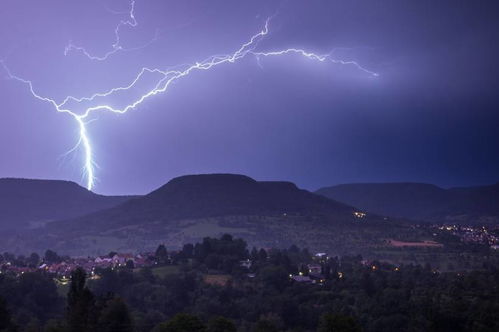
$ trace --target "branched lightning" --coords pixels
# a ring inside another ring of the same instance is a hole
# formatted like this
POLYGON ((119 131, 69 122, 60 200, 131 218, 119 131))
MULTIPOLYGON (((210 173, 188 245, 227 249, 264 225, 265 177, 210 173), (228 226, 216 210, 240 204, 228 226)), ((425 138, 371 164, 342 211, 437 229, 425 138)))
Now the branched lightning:
POLYGON ((258 58, 260 57, 279 56, 287 54, 298 54, 313 60, 316 60, 320 62, 329 61, 336 64, 347 65, 352 65, 364 72, 375 77, 379 77, 379 74, 363 67, 359 63, 355 61, 348 61, 332 58, 332 52, 324 55, 320 55, 305 51, 302 49, 290 48, 288 49, 279 51, 263 52, 255 52, 251 51, 250 53, 254 55, 258 58))
POLYGON ((125 48, 121 45, 121 41, 120 32, 123 27, 127 27, 134 28, 138 26, 138 23, 135 17, 135 0, 131 0, 130 4, 130 8, 128 12, 127 11, 128 17, 126 20, 121 20, 115 28, 114 33, 115 37, 114 42, 111 46, 111 50, 100 56, 94 55, 89 52, 85 47, 76 45, 74 45, 71 40, 65 48, 64 53, 65 56, 74 51, 82 53, 85 56, 90 60, 101 61, 107 60, 108 58, 118 52, 123 51, 130 51, 139 49, 143 48, 147 46, 157 39, 157 32, 153 39, 147 43, 141 46, 132 48, 125 48))
MULTIPOLYGON (((106 91, 97 93, 84 97, 67 96, 60 102, 38 94, 35 90, 32 82, 14 75, 2 60, 0 62, 10 78, 18 81, 27 85, 32 95, 37 99, 51 104, 57 112, 65 113, 73 117, 79 127, 79 139, 75 149, 82 146, 84 153, 84 169, 86 177, 86 185, 89 190, 93 188, 96 180, 95 171, 95 164, 92 146, 87 127, 90 115, 97 112, 109 112, 122 114, 136 108, 146 100, 153 96, 166 92, 174 82, 196 71, 208 70, 220 65, 228 63, 234 63, 248 56, 254 56, 259 61, 262 57, 281 56, 294 54, 320 62, 329 61, 336 64, 353 66, 371 76, 377 78, 378 74, 363 67, 358 62, 340 60, 333 58, 331 53, 322 55, 295 48, 273 51, 256 51, 257 43, 269 34, 269 20, 267 20, 263 29, 251 37, 247 42, 242 44, 233 54, 211 56, 203 61, 188 65, 178 66, 174 69, 165 70, 143 67, 129 84, 119 87, 115 87, 106 91), (147 73, 152 73, 160 75, 153 88, 147 91, 125 106, 118 108, 98 102, 101 98, 108 97, 118 92, 129 90, 136 86, 147 73), (85 102, 93 104, 80 112, 72 111, 68 105, 72 103, 79 105, 85 102)), ((133 1, 130 13, 131 22, 120 24, 136 24, 133 9, 133 1)), ((115 52, 119 47, 119 25, 116 30, 117 39, 113 47, 115 52)), ((105 59, 104 56, 98 59, 105 59)))

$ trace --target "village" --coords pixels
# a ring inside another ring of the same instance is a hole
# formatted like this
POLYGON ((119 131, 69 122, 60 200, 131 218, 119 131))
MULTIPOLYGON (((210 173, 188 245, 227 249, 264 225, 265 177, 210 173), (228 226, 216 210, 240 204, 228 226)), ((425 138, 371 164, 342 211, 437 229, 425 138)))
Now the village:
MULTIPOLYGON (((112 252, 108 254, 95 257, 78 257, 60 256, 52 250, 47 250, 42 258, 36 252, 28 256, 17 256, 8 253, 0 254, 0 273, 10 273, 18 276, 25 273, 39 271, 51 274, 62 283, 68 283, 71 272, 81 266, 91 279, 98 279, 101 271, 107 269, 125 268, 132 270, 147 267, 157 267, 174 263, 178 258, 178 252, 173 251, 167 252, 164 245, 160 245, 156 252, 132 253, 124 253, 112 252)), ((433 225, 429 226, 436 231, 450 234, 458 238, 460 242, 470 244, 478 244, 486 246, 493 250, 499 250, 499 237, 496 229, 492 229, 482 226, 444 225, 433 225)), ((329 259, 326 253, 317 253, 312 257, 313 262, 301 266, 298 273, 288 275, 294 282, 322 284, 326 278, 322 269, 323 262, 329 259)), ((240 261, 239 266, 247 272, 247 277, 254 278, 255 274, 251 273, 252 261, 249 259, 240 261)), ((443 246, 439 243, 429 241, 417 244, 428 246, 443 246)), ((361 265, 371 266, 371 262, 363 260, 361 265)), ((391 239, 388 243, 393 246, 399 243, 391 239)), ((399 242, 409 247, 408 242, 399 242)), ((342 278, 342 273, 338 272, 338 278, 342 278)), ((377 268, 373 264, 371 268, 377 268)))
MULTIPOLYGON (((20 277, 23 273, 41 272, 51 274, 58 283, 64 285, 69 283, 71 272, 78 268, 82 268, 87 274, 90 279, 99 279, 102 271, 108 269, 126 269, 133 270, 148 267, 153 268, 172 264, 175 258, 178 253, 173 251, 166 255, 164 259, 160 258, 162 250, 160 249, 155 252, 150 252, 136 254, 113 252, 107 255, 92 257, 78 257, 60 256, 48 249, 43 258, 34 257, 35 253, 28 257, 21 256, 17 257, 7 253, 1 254, 0 265, 0 274, 5 274, 9 273, 20 277), (40 264, 33 264, 38 260, 40 264)), ((323 270, 323 263, 329 259, 326 253, 318 253, 312 256, 313 261, 307 264, 301 264, 298 274, 290 274, 289 277, 292 281, 299 283, 321 284, 325 282, 326 277, 323 270)), ((239 266, 242 271, 246 271, 246 277, 250 279, 257 277, 255 273, 251 273, 251 269, 253 262, 249 259, 239 261, 239 266)), ((207 278, 205 281, 209 283, 220 284, 221 279, 225 285, 225 280, 218 278, 207 278)), ((362 265, 370 265, 369 261, 362 261, 362 265)), ((342 278, 342 272, 337 272, 338 278, 342 278)), ((164 248, 161 244, 158 248, 164 248)))
POLYGON ((90 277, 97 278, 99 269, 106 269, 111 268, 126 267, 131 269, 152 266, 156 264, 154 253, 131 254, 127 253, 110 253, 109 255, 94 257, 59 257, 60 256, 51 257, 52 252, 48 250, 44 258, 40 260, 40 264, 33 264, 34 260, 30 262, 32 256, 23 261, 22 257, 11 259, 13 255, 5 254, 0 262, 0 273, 6 273, 10 272, 18 275, 30 272, 43 271, 64 279, 69 277, 72 271, 79 267, 84 269, 90 277))
POLYGON ((499 236, 497 233, 497 227, 491 228, 484 226, 456 225, 433 225, 432 227, 441 231, 447 232, 459 238, 461 242, 466 243, 474 243, 478 244, 487 245, 492 249, 497 250, 499 249, 499 236))

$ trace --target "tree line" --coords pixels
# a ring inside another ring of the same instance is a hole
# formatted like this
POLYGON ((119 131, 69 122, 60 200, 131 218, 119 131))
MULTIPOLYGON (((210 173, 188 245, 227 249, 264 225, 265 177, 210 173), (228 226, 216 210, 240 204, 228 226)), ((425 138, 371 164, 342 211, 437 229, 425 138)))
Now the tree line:
POLYGON ((219 238, 205 238, 199 243, 183 245, 182 250, 169 252, 164 245, 159 246, 151 258, 155 263, 153 268, 135 269, 131 266, 99 271, 99 278, 91 281, 82 269, 73 270, 65 298, 51 276, 44 272, 28 273, 18 276, 0 274, 0 331, 85 332, 89 331, 104 332, 222 332, 227 331, 260 332, 393 331, 499 331, 499 276, 498 265, 489 265, 482 270, 465 273, 438 273, 429 266, 395 266, 380 262, 366 262, 359 256, 316 258, 305 249, 292 246, 287 249, 248 248, 243 240, 226 235, 219 238), (314 276, 308 268, 311 263, 320 266, 317 282, 296 282, 289 275, 314 276), (212 282, 206 277, 218 278, 219 282, 212 282), (251 266, 240 264, 249 259, 251 266))

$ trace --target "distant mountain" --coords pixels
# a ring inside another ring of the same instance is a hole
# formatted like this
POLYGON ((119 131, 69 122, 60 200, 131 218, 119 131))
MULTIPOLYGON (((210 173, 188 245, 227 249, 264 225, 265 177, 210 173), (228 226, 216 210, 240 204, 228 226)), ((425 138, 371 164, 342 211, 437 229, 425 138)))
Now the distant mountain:
POLYGON ((382 245, 384 238, 400 234, 409 235, 411 239, 420 236, 404 222, 362 213, 350 206, 298 188, 293 183, 257 181, 246 176, 230 174, 185 175, 174 179, 147 195, 133 198, 115 206, 82 216, 51 222, 40 228, 21 232, 4 232, 0 246, 0 250, 28 254, 33 251, 42 252, 48 248, 70 255, 96 255, 116 251, 129 252, 154 250, 160 242, 171 248, 178 248, 187 243, 197 241, 207 236, 217 236, 228 233, 241 237, 253 246, 287 248, 293 244, 319 251, 326 251, 341 254, 355 252, 367 252, 374 246, 382 245))
POLYGON ((130 198, 125 196, 101 196, 89 191, 73 182, 53 180, 38 180, 5 178, 0 179, 0 230, 13 229, 20 229, 42 224, 49 221, 74 218, 100 210, 109 208, 118 204, 122 203, 130 198))
POLYGON ((88 230, 104 231, 130 225, 188 219, 209 218, 223 216, 254 215, 277 216, 290 215, 325 215, 352 218, 353 208, 348 206, 298 188, 293 183, 285 182, 259 182, 246 176, 230 174, 208 174, 206 175, 191 175, 175 178, 163 186, 147 195, 130 200, 115 207, 78 218, 68 222, 58 222, 51 225, 52 228, 76 229, 81 228, 88 230))
POLYGON ((368 212, 394 217, 406 218, 414 220, 437 222, 493 222, 499 220, 499 183, 494 185, 445 189, 430 184, 416 183, 363 183, 358 184, 345 184, 319 189, 316 193, 335 200, 351 205, 368 212))

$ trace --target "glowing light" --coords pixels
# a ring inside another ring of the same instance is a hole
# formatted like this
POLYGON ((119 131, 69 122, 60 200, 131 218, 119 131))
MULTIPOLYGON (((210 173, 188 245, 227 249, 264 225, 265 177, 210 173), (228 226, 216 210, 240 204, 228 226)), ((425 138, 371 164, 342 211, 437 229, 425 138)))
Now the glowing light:
MULTIPOLYGON (((242 44, 234 53, 225 55, 216 55, 191 65, 178 66, 176 70, 165 70, 143 67, 131 82, 125 86, 111 88, 107 91, 95 93, 91 96, 81 97, 67 96, 60 103, 51 98, 39 95, 35 90, 32 81, 21 78, 13 74, 1 59, 0 63, 10 78, 27 85, 32 96, 37 99, 51 104, 57 112, 68 114, 76 121, 79 127, 79 141, 71 151, 81 146, 84 152, 84 170, 86 178, 86 187, 91 191, 96 182, 95 168, 96 164, 94 158, 92 146, 87 127, 90 115, 96 112, 108 112, 123 114, 137 107, 151 97, 165 92, 175 81, 185 77, 195 71, 208 70, 220 65, 228 63, 234 63, 248 56, 253 56, 257 58, 295 54, 320 62, 328 61, 336 64, 353 66, 371 76, 378 77, 377 73, 364 68, 354 61, 346 61, 333 58, 331 54, 320 55, 297 48, 269 51, 256 51, 255 49, 259 41, 269 33, 269 18, 263 29, 251 37, 247 42, 242 44), (154 87, 137 98, 122 108, 116 108, 110 105, 100 103, 98 99, 110 96, 121 91, 126 91, 134 87, 143 77, 147 73, 153 73, 161 75, 154 87), (93 104, 80 113, 71 109, 68 105, 70 102, 80 104, 84 102, 93 104)), ((111 55, 123 49, 120 43, 120 28, 126 25, 133 27, 137 25, 134 14, 135 1, 132 1, 128 20, 120 22, 115 30, 116 39, 111 51, 100 57, 94 56, 89 53, 83 48, 70 44, 66 49, 65 55, 72 50, 79 50, 91 60, 105 60, 111 55)))
POLYGON ((121 45, 121 41, 120 32, 123 27, 135 28, 139 25, 135 17, 135 6, 136 0, 131 0, 129 10, 127 13, 129 17, 125 20, 121 20, 115 28, 114 33, 115 37, 114 42, 111 46, 111 50, 100 56, 95 55, 88 51, 85 47, 76 45, 71 41, 67 45, 64 50, 64 55, 66 56, 73 52, 79 52, 91 60, 98 61, 102 61, 106 60, 111 56, 121 51, 131 51, 141 49, 147 47, 157 39, 158 31, 156 31, 156 34, 152 40, 141 46, 130 48, 126 48, 121 45))
POLYGON ((366 215, 366 213, 356 211, 356 212, 353 213, 355 217, 360 218, 364 218, 366 215))
POLYGON ((301 55, 310 59, 322 62, 327 61, 331 62, 335 64, 347 65, 351 65, 366 73, 375 77, 377 77, 380 75, 378 73, 371 71, 361 66, 358 62, 354 61, 348 61, 336 59, 332 58, 332 54, 330 53, 324 55, 320 55, 309 52, 302 49, 291 48, 286 50, 267 52, 250 52, 253 54, 259 59, 259 57, 264 57, 277 56, 289 54, 293 54, 292 53, 301 55))

